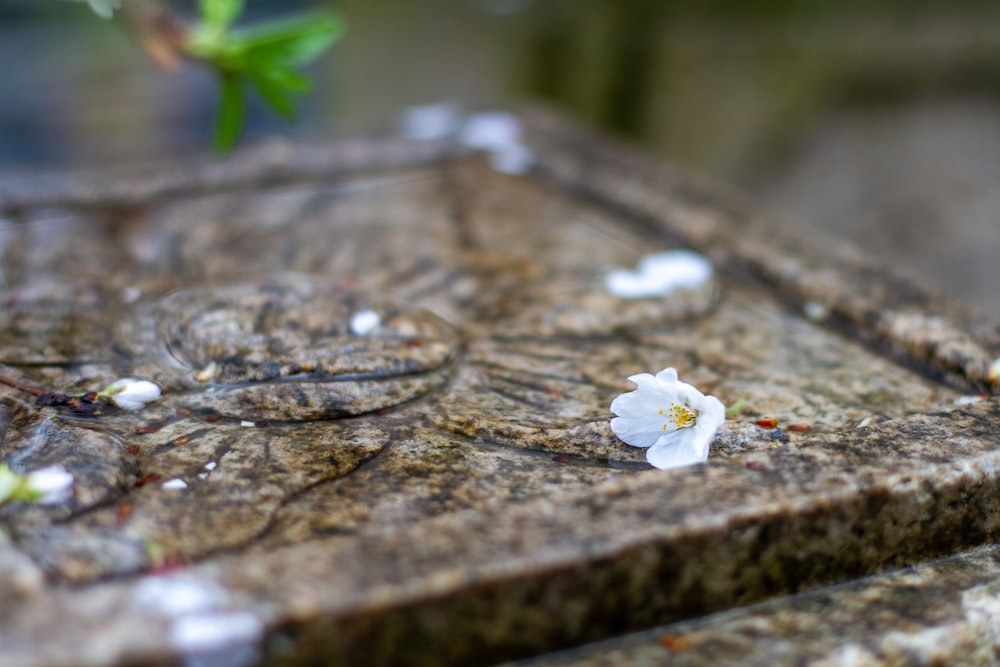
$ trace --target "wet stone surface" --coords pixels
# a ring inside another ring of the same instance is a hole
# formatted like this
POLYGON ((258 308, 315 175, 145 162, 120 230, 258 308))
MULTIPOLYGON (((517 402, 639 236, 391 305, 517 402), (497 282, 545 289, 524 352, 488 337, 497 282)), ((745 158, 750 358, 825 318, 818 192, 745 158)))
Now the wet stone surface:
MULTIPOLYGON (((31 274, 8 282, 11 327, 0 336, 0 357, 29 383, 71 391, 97 390, 120 375, 152 379, 163 387, 164 397, 137 414, 118 411, 87 419, 29 405, 17 394, 6 398, 4 455, 23 470, 63 461, 78 479, 73 507, 6 509, 17 542, 45 563, 54 575, 76 582, 154 567, 158 557, 191 563, 214 552, 291 539, 345 533, 453 510, 553 492, 549 474, 571 486, 609 479, 644 465, 644 451, 618 442, 607 426, 610 399, 629 388, 626 376, 675 364, 685 380, 731 404, 743 397, 746 411, 719 434, 715 457, 782 445, 789 433, 758 427, 754 417, 769 417, 821 431, 842 429, 946 406, 957 395, 787 313, 782 306, 736 281, 716 282, 654 298, 626 300, 605 291, 604 275, 665 247, 616 228, 614 219, 594 208, 559 200, 534 184, 467 167, 459 174, 416 172, 330 191, 302 188, 177 202, 124 231, 125 242, 91 233, 90 241, 115 247, 119 273, 105 266, 102 283, 90 285, 67 274, 49 297, 31 274), (370 330, 351 329, 354 316, 371 312, 378 316, 370 330), (294 524, 275 517, 307 513, 294 524), (405 511, 381 510, 383 504, 404 505, 405 511), (164 488, 178 478, 187 488, 164 488)), ((68 256, 79 238, 67 230, 23 251, 68 256)), ((12 240, 28 234, 43 221, 6 229, 12 240)))
MULTIPOLYGON (((70 664, 84 654, 91 664, 114 664, 136 654, 154 662, 187 652, 166 629, 142 639, 68 632, 43 656, 33 643, 47 634, 32 621, 56 612, 64 627, 78 628, 87 606, 106 600, 109 624, 122 621, 119 602, 153 574, 180 569, 221 588, 262 626, 252 639, 271 660, 357 658, 386 615, 428 599, 476 600, 477 582, 492 581, 503 597, 502 571, 515 578, 512 597, 548 567, 586 573, 588 560, 692 535, 696 545, 727 522, 774 514, 770 492, 787 499, 788 516, 813 505, 837 512, 868 493, 856 466, 877 470, 876 452, 892 452, 895 423, 915 442, 909 420, 948 413, 963 392, 875 352, 857 336, 804 317, 783 291, 751 277, 736 260, 717 262, 712 280, 656 298, 624 299, 606 291, 604 277, 684 238, 670 223, 639 224, 645 214, 578 197, 544 179, 497 174, 475 155, 393 170, 221 193, 181 192, 141 207, 76 206, 66 201, 17 209, 1 227, 0 361, 7 376, 35 386, 66 392, 95 391, 122 376, 158 382, 164 395, 136 413, 111 408, 92 417, 38 404, 30 395, 0 388, 0 456, 18 471, 62 463, 75 476, 75 498, 57 507, 8 504, 0 512, 9 537, 0 543, 0 592, 25 604, 0 611, 0 643, 19 636, 18 665, 70 664), (675 365, 682 379, 740 408, 716 435, 708 466, 718 480, 699 488, 697 472, 649 472, 643 451, 616 440, 608 425, 611 399, 632 387, 626 377, 675 365), (618 532, 594 538, 579 517, 593 501, 593 517, 646 483, 688 489, 651 518, 639 502, 628 502, 618 532), (540 542, 511 537, 533 520, 532 503, 559 525, 540 542), (349 649, 310 643, 332 623, 349 649), (718 521, 690 518, 698 505, 720 507, 718 521), (348 562, 365 570, 351 580, 338 572, 348 562)), ((527 633, 510 658, 629 628, 595 619, 633 606, 603 610, 596 591, 593 633, 564 636, 527 633)), ((815 582, 870 571, 898 556, 875 545, 861 565, 831 565, 815 582)), ((428 639, 423 655, 462 663, 461 641, 446 656, 428 639)), ((953 422, 968 430, 996 415, 985 411, 953 422)), ((388 649, 376 664, 414 664, 388 649)), ((767 557, 784 563, 780 532, 767 557)), ((985 456, 982 443, 966 447, 967 456, 985 456)), ((948 432, 925 431, 946 442, 948 432)))

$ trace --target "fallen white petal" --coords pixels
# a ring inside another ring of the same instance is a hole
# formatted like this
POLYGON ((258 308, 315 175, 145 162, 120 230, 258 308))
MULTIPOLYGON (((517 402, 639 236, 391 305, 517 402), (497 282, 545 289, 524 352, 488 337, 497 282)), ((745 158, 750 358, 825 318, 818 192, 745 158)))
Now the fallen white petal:
POLYGON ((188 486, 186 482, 182 479, 178 478, 174 478, 163 483, 162 486, 163 489, 174 490, 186 489, 188 486))
POLYGON ((131 378, 122 378, 107 386, 100 394, 108 397, 119 407, 126 410, 135 411, 143 408, 146 403, 158 399, 161 395, 161 387, 150 381, 131 378))
POLYGON ((956 405, 966 405, 976 403, 985 399, 979 395, 965 395, 954 399, 953 404, 956 405))
POLYGON ((463 114, 459 106, 452 103, 442 103, 410 108, 404 111, 400 121, 400 134, 405 138, 416 141, 426 141, 443 138, 452 134, 461 126, 463 119, 463 114))
POLYGON ((133 303, 139 300, 142 295, 142 289, 136 286, 130 286, 122 289, 122 299, 124 303, 133 303))
POLYGON ((380 325, 381 319, 378 313, 372 310, 366 310, 357 311, 352 317, 349 325, 352 333, 356 335, 364 335, 369 333, 380 325))
POLYGON ((520 142, 522 131, 521 123, 514 115, 502 112, 489 112, 470 115, 459 133, 459 141, 464 145, 471 148, 487 150, 501 149, 520 142))
POLYGON ((182 653, 193 653, 206 652, 236 645, 256 643, 263 637, 265 627, 261 620, 249 612, 243 611, 232 611, 186 615, 177 619, 170 628, 169 641, 173 648, 182 653))
POLYGON ((609 293, 624 298, 643 298, 661 296, 678 289, 697 287, 711 278, 713 271, 711 262, 699 254, 686 250, 675 250, 646 256, 641 259, 636 270, 620 269, 613 270, 606 276, 605 287, 609 293))
POLYGON ((512 143, 491 151, 491 163, 496 170, 502 173, 518 175, 528 172, 534 164, 534 156, 531 150, 518 143, 512 143))
POLYGON ((212 582, 203 581, 187 575, 153 576, 143 578, 134 589, 133 598, 138 606, 166 617, 176 617, 188 614, 206 612, 216 610, 228 603, 229 597, 227 591, 212 582))
POLYGON ((72 499, 73 493, 74 476, 61 465, 53 465, 27 474, 27 483, 29 488, 37 493, 41 494, 36 503, 47 505, 58 504, 72 499))

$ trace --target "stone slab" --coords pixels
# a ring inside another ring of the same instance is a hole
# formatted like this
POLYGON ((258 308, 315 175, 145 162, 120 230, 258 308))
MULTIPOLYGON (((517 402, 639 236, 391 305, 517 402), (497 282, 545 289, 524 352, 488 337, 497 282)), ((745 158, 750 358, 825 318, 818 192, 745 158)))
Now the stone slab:
POLYGON ((987 370, 1000 353, 1000 327, 959 305, 917 291, 860 252, 785 229, 729 193, 673 172, 542 113, 530 112, 522 128, 535 162, 523 176, 499 173, 457 143, 368 142, 319 148, 272 146, 228 162, 90 176, 51 176, 1 190, 4 304, 0 357, 8 376, 63 391, 96 389, 123 375, 145 376, 163 385, 165 397, 140 412, 81 417, 4 393, 2 455, 24 469, 61 461, 76 474, 76 499, 55 508, 8 506, 0 511, 11 537, 0 546, 5 598, 18 602, 0 608, 0 645, 12 665, 108 665, 218 659, 219 647, 249 664, 488 664, 545 652, 935 558, 997 540, 1000 411, 987 370), (671 472, 648 470, 641 451, 617 441, 607 425, 610 400, 630 387, 625 377, 671 365, 705 392, 745 405, 717 435, 708 465, 671 472), (691 246, 714 260, 717 277, 706 285, 655 300, 625 301, 606 293, 603 277, 653 251, 691 246), (380 317, 375 330, 358 332, 352 316, 372 310, 380 317), (976 404, 955 404, 968 394, 984 394, 976 404), (779 428, 758 427, 761 417, 778 419, 779 428))
POLYGON ((995 665, 1000 646, 1000 550, 992 546, 922 565, 713 615, 696 621, 687 621, 540 658, 510 663, 506 667, 582 667, 675 665, 681 667, 720 665, 758 666, 871 667, 883 665, 995 665))

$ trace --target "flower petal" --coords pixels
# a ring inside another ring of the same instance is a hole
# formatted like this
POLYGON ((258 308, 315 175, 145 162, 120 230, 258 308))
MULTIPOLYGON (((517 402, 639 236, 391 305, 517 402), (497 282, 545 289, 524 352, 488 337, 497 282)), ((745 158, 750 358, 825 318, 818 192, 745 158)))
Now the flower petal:
POLYGON ((653 446, 648 449, 646 454, 648 462, 659 469, 668 469, 687 466, 702 463, 708 458, 708 441, 700 442, 691 430, 682 430, 673 432, 660 438, 653 446))
POLYGON ((663 435, 660 422, 653 423, 620 417, 611 418, 610 426, 615 435, 620 439, 630 445, 638 447, 650 447, 663 435))
POLYGON ((673 384, 678 382, 678 374, 676 368, 672 367, 667 367, 656 374, 655 379, 661 383, 673 384))

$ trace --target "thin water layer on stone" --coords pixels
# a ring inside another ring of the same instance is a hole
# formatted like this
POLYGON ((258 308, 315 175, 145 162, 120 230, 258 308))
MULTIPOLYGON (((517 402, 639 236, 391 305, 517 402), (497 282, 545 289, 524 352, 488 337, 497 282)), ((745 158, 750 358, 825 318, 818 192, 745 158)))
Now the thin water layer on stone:
POLYGON ((209 409, 221 415, 251 419, 282 420, 319 419, 360 414, 390 407, 423 394, 441 382, 459 350, 459 336, 453 327, 427 310, 393 304, 385 299, 369 300, 319 279, 285 275, 258 283, 178 290, 164 299, 157 310, 157 330, 169 353, 189 371, 187 401, 192 407, 209 409))
MULTIPOLYGON (((465 166, 459 171, 424 171, 346 185, 217 195, 166 204, 122 229, 91 234, 102 246, 119 252, 98 280, 89 266, 75 283, 68 273, 55 283, 30 273, 12 272, 3 296, 11 333, 0 335, 0 350, 18 378, 48 387, 93 391, 122 376, 150 379, 162 386, 163 396, 136 413, 112 412, 88 421, 8 395, 3 455, 29 470, 62 460, 78 475, 77 500, 61 508, 11 507, 6 516, 18 545, 63 578, 76 583, 176 562, 195 562, 222 551, 270 550, 306 540, 348 539, 436 516, 582 491, 645 467, 644 450, 621 443, 608 429, 610 401, 631 388, 627 376, 675 366, 684 380, 730 404, 744 398, 744 412, 733 417, 716 438, 712 458, 779 447, 789 435, 753 424, 763 416, 832 432, 930 409, 948 403, 954 394, 786 312, 769 297, 726 276, 722 267, 706 282, 650 298, 625 298, 606 289, 606 276, 672 247, 668 239, 646 236, 600 208, 563 198, 536 184, 465 166)), ((54 247, 31 250, 31 264, 71 254, 73 235, 19 232, 23 238, 54 247)))

